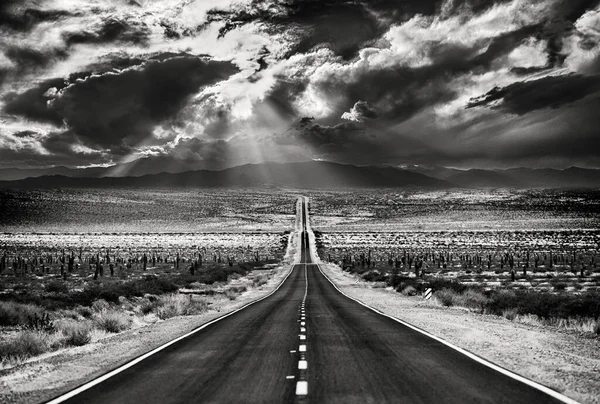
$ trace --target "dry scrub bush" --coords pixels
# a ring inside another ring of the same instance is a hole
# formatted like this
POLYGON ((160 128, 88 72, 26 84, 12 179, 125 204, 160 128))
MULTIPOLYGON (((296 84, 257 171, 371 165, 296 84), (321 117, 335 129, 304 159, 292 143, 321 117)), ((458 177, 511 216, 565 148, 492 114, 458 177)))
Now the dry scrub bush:
POLYGON ((414 296, 417 294, 417 290, 412 286, 406 286, 402 291, 401 293, 406 296, 414 296))
POLYGON ((459 296, 459 301, 455 304, 472 309, 478 310, 481 313, 483 313, 490 299, 486 297, 483 293, 473 290, 466 290, 463 294, 459 296))
POLYGON ((25 304, 8 301, 6 302, 0 302, 0 326, 16 326, 20 325, 24 326, 29 323, 29 319, 34 317, 36 314, 39 318, 43 314, 43 310, 41 307, 31 304, 25 304))
POLYGON ((512 309, 506 309, 502 312, 502 316, 507 319, 511 321, 514 321, 516 318, 518 314, 518 310, 514 308, 510 308, 512 309))
POLYGON ((243 286, 233 286, 229 288, 224 292, 225 296, 229 298, 230 300, 234 300, 240 295, 244 292, 247 291, 247 287, 242 285, 243 286))
POLYGON ((457 298, 458 294, 450 289, 445 288, 436 292, 434 295, 435 297, 443 306, 450 307, 454 305, 457 298))
POLYGON ((47 351, 51 348, 51 343, 47 333, 36 331, 21 331, 12 339, 0 342, 0 360, 4 361, 9 360, 22 360, 32 356, 39 355, 47 351))
POLYGON ((116 333, 127 330, 131 327, 131 319, 127 315, 117 311, 113 310, 105 310, 95 315, 94 322, 95 326, 99 329, 112 333, 116 333))
POLYGON ((87 322, 81 322, 65 319, 56 323, 57 330, 63 334, 64 338, 64 345, 69 346, 82 346, 88 344, 91 340, 91 336, 92 326, 87 322))
POLYGON ((89 307, 83 306, 79 306, 75 309, 78 313, 80 315, 84 318, 89 319, 91 319, 93 315, 93 310, 89 307))
POLYGON ((102 312, 108 309, 110 306, 108 302, 102 299, 98 299, 98 300, 93 301, 91 306, 92 310, 98 313, 102 312))
POLYGON ((264 274, 262 274, 253 278, 252 282, 254 287, 259 287, 264 285, 268 283, 268 276, 264 274))
POLYGON ((187 296, 178 294, 167 294, 159 297, 155 304, 154 310, 159 318, 164 320, 172 317, 199 314, 208 310, 208 303, 203 299, 194 299, 192 295, 187 296))

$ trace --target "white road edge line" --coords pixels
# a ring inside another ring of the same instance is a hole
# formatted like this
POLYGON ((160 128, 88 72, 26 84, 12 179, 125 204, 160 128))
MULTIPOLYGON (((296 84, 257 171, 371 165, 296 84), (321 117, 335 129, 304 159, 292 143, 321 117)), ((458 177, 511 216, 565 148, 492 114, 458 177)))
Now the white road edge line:
POLYGON ((403 325, 427 336, 443 344, 492 369, 497 371, 502 374, 523 383, 540 391, 564 403, 573 404, 580 404, 580 403, 550 388, 512 372, 481 357, 475 354, 457 346, 445 340, 406 322, 383 312, 366 304, 359 300, 348 295, 339 289, 334 283, 321 269, 319 264, 316 264, 322 275, 343 295, 369 309, 381 315, 389 318, 403 325))
POLYGON ((292 273, 293 269, 296 264, 290 264, 290 269, 288 273, 285 277, 275 289, 267 295, 251 302, 231 312, 227 313, 208 322, 191 331, 160 346, 103 375, 51 400, 46 402, 46 404, 59 404, 95 386, 137 364, 145 359, 174 344, 194 334, 215 323, 240 311, 271 296, 282 286, 292 273))

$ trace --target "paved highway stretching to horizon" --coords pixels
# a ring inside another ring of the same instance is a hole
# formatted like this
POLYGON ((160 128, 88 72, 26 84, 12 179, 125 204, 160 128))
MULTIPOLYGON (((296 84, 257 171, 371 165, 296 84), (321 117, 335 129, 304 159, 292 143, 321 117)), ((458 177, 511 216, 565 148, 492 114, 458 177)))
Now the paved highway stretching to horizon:
POLYGON ((316 256, 308 220, 307 200, 303 198, 298 213, 301 217, 301 229, 297 229, 301 250, 300 259, 277 290, 265 298, 205 326, 179 340, 56 399, 50 403, 292 403, 544 403, 573 402, 551 391, 543 391, 533 383, 524 382, 504 371, 461 352, 438 339, 373 310, 342 294, 327 278, 313 261, 316 256))

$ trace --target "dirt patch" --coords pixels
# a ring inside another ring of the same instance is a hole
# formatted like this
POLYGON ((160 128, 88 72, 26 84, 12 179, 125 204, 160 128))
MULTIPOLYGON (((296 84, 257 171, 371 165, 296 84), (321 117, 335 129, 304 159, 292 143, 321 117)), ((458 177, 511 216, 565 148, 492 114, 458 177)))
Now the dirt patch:
POLYGON ((337 265, 323 264, 321 268, 343 292, 381 311, 421 328, 458 346, 525 377, 550 387, 569 397, 584 403, 600 403, 600 339, 590 334, 561 330, 556 328, 534 324, 521 324, 497 316, 477 314, 463 309, 442 307, 434 301, 426 301, 419 297, 409 297, 385 288, 374 288, 372 283, 364 282, 357 277, 343 272, 337 265))

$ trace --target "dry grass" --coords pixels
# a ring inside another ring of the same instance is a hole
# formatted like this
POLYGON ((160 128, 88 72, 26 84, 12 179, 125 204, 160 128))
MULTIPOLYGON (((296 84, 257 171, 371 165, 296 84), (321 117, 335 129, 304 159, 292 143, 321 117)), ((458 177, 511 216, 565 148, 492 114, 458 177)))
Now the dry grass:
POLYGON ((112 310, 108 309, 96 314, 93 320, 95 326, 100 329, 112 333, 116 333, 127 330, 131 327, 132 322, 129 316, 116 310, 112 310))
POLYGON ((40 331, 21 331, 14 337, 9 340, 0 342, 0 360, 5 361, 20 361, 33 356, 40 355, 49 350, 52 346, 52 339, 48 337, 48 333, 40 331))
MULTIPOLYGON (((543 318, 535 314, 519 314, 519 308, 515 307, 502 310, 501 316, 511 321, 537 326, 547 326, 587 333, 594 333, 600 335, 600 320, 588 317, 575 317, 561 318, 555 317, 543 318)), ((449 307, 454 306, 463 307, 483 313, 494 314, 487 312, 486 307, 490 300, 483 293, 472 290, 468 290, 463 293, 459 293, 449 289, 443 289, 434 293, 435 299, 444 306, 449 307)), ((503 294, 513 293, 509 291, 503 294)))
POLYGON ((229 288, 224 292, 225 296, 231 300, 234 300, 244 292, 247 291, 247 287, 242 285, 243 286, 233 286, 229 288))
POLYGON ((269 276, 265 274, 262 274, 257 276, 252 279, 253 285, 253 287, 259 287, 264 285, 268 283, 269 276))
POLYGON ((507 318, 518 323, 536 326, 548 326, 555 327, 560 329, 569 330, 600 335, 600 320, 595 320, 591 318, 570 318, 566 319, 558 318, 543 319, 536 315, 530 314, 516 314, 511 318, 504 316, 507 318))
POLYGON ((92 324, 87 321, 77 321, 69 319, 65 319, 56 322, 56 327, 58 332, 61 332, 64 337, 64 346, 82 346, 88 344, 91 340, 92 324))
POLYGON ((25 304, 8 301, 2 302, 0 302, 0 326, 23 326, 29 324, 29 319, 34 317, 36 314, 40 318, 43 312, 42 308, 33 304, 25 304))
POLYGON ((208 310, 208 304, 205 299, 195 298, 191 295, 186 296, 179 294, 171 294, 160 296, 156 302, 153 310, 160 319, 167 319, 172 317, 199 314, 208 310))

